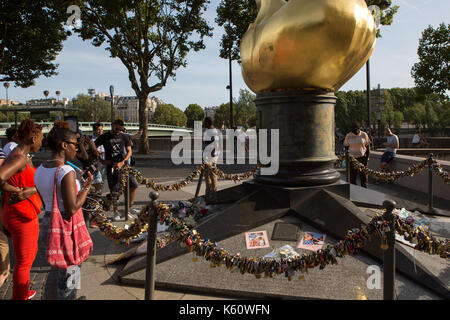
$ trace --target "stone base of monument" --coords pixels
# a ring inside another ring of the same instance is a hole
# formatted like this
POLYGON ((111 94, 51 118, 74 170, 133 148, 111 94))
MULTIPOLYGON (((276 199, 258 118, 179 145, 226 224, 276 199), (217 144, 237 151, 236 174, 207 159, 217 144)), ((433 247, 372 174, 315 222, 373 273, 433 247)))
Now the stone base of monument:
MULTIPOLYGON (((327 234, 326 242, 334 243, 343 238, 349 229, 360 227, 362 223, 368 223, 373 216, 359 209, 357 205, 367 207, 380 206, 383 201, 392 197, 340 181, 335 184, 317 187, 284 187, 257 183, 253 180, 235 187, 222 190, 207 199, 211 203, 230 203, 227 207, 199 224, 196 229, 203 238, 209 238, 217 242, 218 247, 233 253, 240 252, 242 256, 256 257, 264 255, 279 247, 289 243, 295 249, 298 243, 270 240, 270 248, 247 250, 244 236, 245 232, 267 230, 269 240, 275 223, 288 220, 301 226, 301 231, 312 231, 327 234)), ((382 268, 382 254, 379 237, 374 236, 359 255, 338 258, 339 265, 327 266, 324 270, 314 269, 307 274, 297 274, 290 282, 282 276, 258 279, 249 274, 241 275, 239 271, 229 272, 225 267, 211 268, 208 262, 199 257, 198 262, 192 262, 193 255, 177 243, 172 243, 157 251, 156 287, 162 289, 180 290, 211 294, 224 294, 240 297, 262 298, 267 297, 280 298, 356 299, 365 297, 369 299, 382 299, 382 290, 371 290, 367 288, 367 268, 371 265, 378 265, 382 268), (305 281, 299 282, 299 276, 305 276, 305 281)), ((450 292, 446 281, 442 281, 437 276, 446 270, 432 273, 415 257, 416 253, 401 245, 396 245, 396 266, 406 289, 401 296, 415 299, 410 295, 416 293, 423 296, 450 298, 450 292)), ((127 284, 145 286, 145 278, 146 256, 132 258, 119 274, 120 282, 127 284)), ((408 208, 411 204, 400 203, 399 206, 408 208)))

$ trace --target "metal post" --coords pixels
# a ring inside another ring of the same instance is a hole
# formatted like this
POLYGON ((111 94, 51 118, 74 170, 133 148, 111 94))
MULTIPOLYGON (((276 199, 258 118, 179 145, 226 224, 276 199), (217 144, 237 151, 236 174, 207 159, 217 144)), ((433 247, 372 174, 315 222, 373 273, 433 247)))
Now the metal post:
POLYGON ((368 60, 366 64, 366 71, 367 89, 367 94, 366 92, 367 98, 367 128, 370 129, 370 65, 369 61, 371 60, 368 60))
POLYGON ((431 153, 429 154, 428 163, 428 211, 429 213, 433 212, 433 177, 432 166, 433 154, 431 153))
POLYGON ((234 127, 233 107, 233 102, 232 83, 232 62, 231 55, 231 51, 230 49, 229 66, 229 81, 230 99, 230 128, 233 129, 234 127))
POLYGON ((198 184, 196 189, 195 198, 195 200, 198 196, 202 182, 204 170, 203 168, 200 173, 198 184))
MULTIPOLYGON (((232 47, 233 43, 230 43, 229 52, 229 80, 230 100, 230 128, 233 129, 234 127, 233 107, 233 102, 232 97, 233 99, 232 88, 232 47)), ((231 30, 231 21, 229 18, 228 23, 228 25, 231 30)))
POLYGON ((389 231, 386 232, 387 242, 388 248, 383 251, 383 300, 395 300, 395 249, 395 216, 392 212, 396 206, 396 202, 391 200, 387 200, 383 202, 383 208, 387 209, 382 218, 388 222, 389 231))
POLYGON ((157 226, 158 214, 156 209, 157 205, 157 200, 160 195, 156 192, 151 191, 149 195, 151 201, 149 207, 149 218, 148 223, 149 225, 147 239, 147 252, 146 271, 145 294, 145 300, 154 300, 154 294, 155 280, 154 273, 156 261, 156 248, 157 226))
POLYGON ((111 84, 110 88, 111 102, 111 111, 110 109, 111 117, 111 125, 114 120, 114 112, 113 108, 114 102, 114 88, 111 84))
POLYGON ((127 178, 125 192, 124 198, 125 202, 125 221, 128 221, 129 219, 129 185, 129 175, 127 178))
POLYGON ((349 184, 350 182, 350 159, 349 155, 348 148, 345 148, 345 152, 346 168, 346 179, 349 184))

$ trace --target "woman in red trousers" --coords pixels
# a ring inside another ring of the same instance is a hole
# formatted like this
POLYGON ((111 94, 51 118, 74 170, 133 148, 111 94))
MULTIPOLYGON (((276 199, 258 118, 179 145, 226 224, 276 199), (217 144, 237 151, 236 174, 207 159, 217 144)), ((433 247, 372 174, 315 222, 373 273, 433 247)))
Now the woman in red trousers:
POLYGON ((0 189, 4 191, 5 195, 2 220, 5 228, 10 234, 12 238, 13 247, 15 258, 15 265, 13 273, 13 300, 29 300, 35 295, 35 291, 29 289, 30 270, 37 253, 39 232, 38 215, 41 211, 42 202, 38 193, 35 187, 34 178, 35 171, 29 153, 33 153, 39 150, 41 146, 43 137, 42 132, 42 127, 27 119, 22 122, 18 130, 20 142, 18 146, 13 150, 5 161, 0 169, 0 189))

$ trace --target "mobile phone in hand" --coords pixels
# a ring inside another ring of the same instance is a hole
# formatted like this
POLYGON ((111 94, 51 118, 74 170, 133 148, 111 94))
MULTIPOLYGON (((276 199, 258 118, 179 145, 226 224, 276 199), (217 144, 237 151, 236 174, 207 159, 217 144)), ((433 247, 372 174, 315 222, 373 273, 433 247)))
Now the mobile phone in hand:
POLYGON ((87 180, 89 176, 88 172, 90 172, 93 176, 94 174, 97 170, 97 169, 92 163, 84 172, 82 175, 82 178, 85 180, 87 180))

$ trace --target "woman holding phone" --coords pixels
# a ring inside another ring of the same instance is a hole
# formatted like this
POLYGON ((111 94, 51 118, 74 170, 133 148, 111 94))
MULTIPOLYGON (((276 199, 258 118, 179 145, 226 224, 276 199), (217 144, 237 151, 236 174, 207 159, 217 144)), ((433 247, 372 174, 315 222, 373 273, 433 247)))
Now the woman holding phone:
MULTIPOLYGON (((68 221, 78 212, 84 203, 90 189, 93 177, 91 173, 87 172, 86 178, 81 186, 76 177, 75 171, 71 166, 64 164, 69 160, 73 160, 77 153, 78 145, 76 133, 70 130, 68 122, 57 121, 47 137, 48 145, 52 153, 51 159, 43 163, 36 171, 35 179, 36 187, 43 200, 45 207, 45 215, 42 222, 43 226, 43 231, 42 240, 46 240, 52 211, 55 182, 56 180, 56 195, 57 205, 61 214, 62 218, 68 221)), ((75 279, 79 284, 81 275, 81 264, 71 266, 67 269, 61 268, 58 269, 57 288, 58 286, 57 298, 61 300, 72 300, 76 299, 79 285, 68 286, 68 278, 75 279)), ((79 244, 73 243, 74 248, 79 244)))

